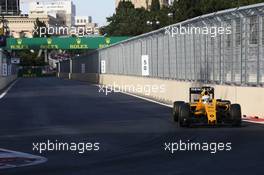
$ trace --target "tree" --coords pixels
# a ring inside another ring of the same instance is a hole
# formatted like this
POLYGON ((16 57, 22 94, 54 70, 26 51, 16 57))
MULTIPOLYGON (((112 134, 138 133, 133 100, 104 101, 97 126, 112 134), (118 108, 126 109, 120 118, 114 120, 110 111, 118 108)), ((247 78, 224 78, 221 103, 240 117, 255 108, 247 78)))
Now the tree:
POLYGON ((160 10, 161 9, 159 0, 152 0, 150 8, 151 11, 156 12, 160 10))
MULTIPOLYGON (((17 51, 17 56, 21 58, 21 62, 20 65, 23 66, 43 66, 47 64, 44 61, 44 56, 38 57, 37 51, 27 50, 20 50, 22 51, 17 51)), ((46 24, 45 23, 45 22, 40 21, 39 18, 37 18, 34 24, 34 30, 33 37, 43 37, 48 37, 48 33, 46 24), (40 36, 40 32, 42 29, 42 33, 45 33, 41 36, 40 36), (44 30, 45 27, 45 32, 44 30)))
POLYGON ((201 0, 200 5, 199 7, 203 15, 204 14, 211 13, 222 10, 230 8, 236 7, 237 1, 233 0, 227 0, 229 1, 223 0, 201 0))
POLYGON ((107 18, 109 25, 105 26, 101 28, 100 33, 104 35, 119 36, 133 36, 148 32, 151 30, 147 25, 146 23, 149 17, 149 11, 148 11, 143 8, 137 8, 135 9, 134 5, 129 1, 120 1, 120 2, 116 10, 116 13, 112 16, 107 18))
POLYGON ((236 6, 243 6, 252 4, 264 2, 264 0, 236 0, 234 4, 236 4, 236 6))
POLYGON ((173 6, 160 8, 160 4, 159 0, 151 0, 150 10, 142 9, 144 8, 135 9, 134 5, 129 1, 120 1, 115 13, 113 16, 106 18, 109 24, 101 28, 101 34, 105 34, 115 36, 123 36, 121 35, 132 36, 139 35, 171 24, 176 23, 202 15, 215 12, 226 9, 263 2, 264 0, 174 0, 173 6), (147 21, 152 21, 154 24, 156 20, 160 22, 160 24, 155 26, 156 27, 146 25, 147 21), (168 13, 173 13, 173 17, 168 17, 168 13))
POLYGON ((37 18, 34 24, 34 30, 35 32, 33 33, 33 37, 48 37, 48 33, 46 24, 45 23, 45 22, 40 21, 39 18, 37 18), (42 34, 44 35, 39 35, 42 34))
POLYGON ((192 18, 196 16, 198 16, 202 14, 200 8, 199 9, 200 1, 201 0, 177 0, 179 1, 174 1, 172 9, 175 17, 174 22, 178 22, 183 21, 187 19, 192 18))
POLYGON ((23 51, 18 51, 16 52, 17 56, 21 58, 21 60, 20 65, 23 66, 43 66, 47 64, 44 62, 44 58, 43 57, 39 57, 38 59, 37 54, 37 52, 32 52, 28 50, 21 50, 23 51))

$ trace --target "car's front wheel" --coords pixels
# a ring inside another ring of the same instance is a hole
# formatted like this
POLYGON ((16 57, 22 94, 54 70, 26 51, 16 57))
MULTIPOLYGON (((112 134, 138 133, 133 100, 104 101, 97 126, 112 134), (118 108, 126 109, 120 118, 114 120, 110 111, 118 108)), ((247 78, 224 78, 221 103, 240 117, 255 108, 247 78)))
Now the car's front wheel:
POLYGON ((190 116, 191 116, 190 105, 186 103, 185 103, 180 106, 179 121, 179 126, 182 127, 189 127, 191 123, 190 116))
POLYGON ((174 122, 178 122, 179 120, 180 106, 185 103, 182 101, 177 101, 175 102, 174 102, 172 111, 173 115, 173 120, 174 122))

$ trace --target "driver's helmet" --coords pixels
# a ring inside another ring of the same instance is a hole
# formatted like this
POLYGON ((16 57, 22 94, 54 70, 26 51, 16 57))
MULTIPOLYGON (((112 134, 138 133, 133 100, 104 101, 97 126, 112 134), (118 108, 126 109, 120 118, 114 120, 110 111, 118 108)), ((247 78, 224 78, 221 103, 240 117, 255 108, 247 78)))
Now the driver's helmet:
POLYGON ((202 102, 205 104, 209 103, 210 101, 210 96, 208 92, 207 91, 203 94, 202 98, 202 102))

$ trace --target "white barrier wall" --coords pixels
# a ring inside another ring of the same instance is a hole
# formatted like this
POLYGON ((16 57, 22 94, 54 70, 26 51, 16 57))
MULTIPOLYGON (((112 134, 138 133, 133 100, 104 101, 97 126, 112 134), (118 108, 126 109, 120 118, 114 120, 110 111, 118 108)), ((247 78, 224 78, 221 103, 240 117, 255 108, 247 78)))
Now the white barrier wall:
POLYGON ((11 64, 8 60, 6 56, 6 55, 2 49, 0 49, 0 90, 4 89, 7 86, 17 78, 17 75, 12 75, 13 73, 12 69, 11 64))
MULTIPOLYGON (((125 76, 116 75, 102 74, 100 77, 99 83, 105 85, 114 87, 123 87, 126 85, 130 87, 132 86, 136 87, 140 87, 153 86, 151 87, 159 86, 163 86, 165 90, 152 92, 148 91, 144 93, 132 91, 132 92, 127 88, 122 88, 126 91, 130 91, 132 93, 147 97, 147 98, 154 99, 165 102, 171 104, 175 101, 189 101, 189 88, 195 86, 201 86, 204 84, 200 84, 188 82, 184 82, 172 80, 166 80, 150 78, 143 77, 125 76)), ((222 99, 231 100, 232 103, 239 103, 241 106, 243 115, 255 116, 264 117, 264 88, 252 87, 240 87, 236 86, 216 85, 212 85, 215 89, 215 94, 217 99, 222 99)))
POLYGON ((16 79, 18 77, 15 75, 11 75, 13 76, 4 77, 0 77, 0 90, 2 90, 3 89, 16 79))

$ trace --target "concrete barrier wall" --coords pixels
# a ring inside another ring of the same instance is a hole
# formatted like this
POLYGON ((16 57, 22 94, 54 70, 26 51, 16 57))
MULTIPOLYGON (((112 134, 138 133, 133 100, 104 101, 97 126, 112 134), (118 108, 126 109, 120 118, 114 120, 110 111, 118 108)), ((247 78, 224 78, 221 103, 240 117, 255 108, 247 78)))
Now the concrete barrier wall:
POLYGON ((4 77, 0 77, 0 90, 4 89, 4 88, 14 81, 17 77, 16 75, 11 75, 13 76, 4 77))
MULTIPOLYGON (((100 79, 99 83, 105 85, 109 87, 119 87, 125 91, 126 91, 153 99, 171 104, 175 101, 189 101, 189 88, 193 86, 202 86, 203 84, 188 82, 184 82, 172 80, 154 79, 155 78, 138 77, 128 76, 114 75, 104 74, 100 75, 100 79), (142 92, 132 90, 124 86, 132 87, 130 86, 138 87, 150 87, 156 87, 153 89, 157 90, 157 86, 162 86, 162 90, 142 93, 142 92)), ((264 88, 254 87, 244 87, 221 85, 212 85, 215 89, 216 98, 229 100, 233 103, 239 103, 242 108, 242 114, 252 116, 257 116, 264 117, 264 88)))

